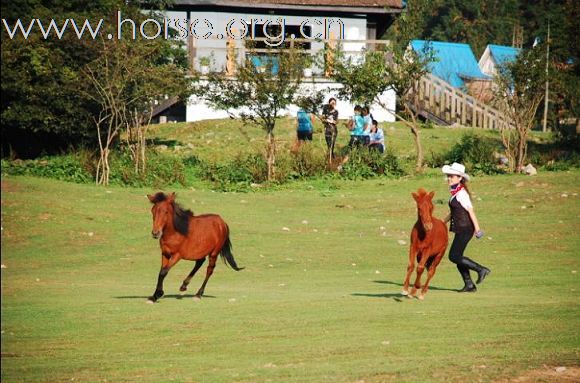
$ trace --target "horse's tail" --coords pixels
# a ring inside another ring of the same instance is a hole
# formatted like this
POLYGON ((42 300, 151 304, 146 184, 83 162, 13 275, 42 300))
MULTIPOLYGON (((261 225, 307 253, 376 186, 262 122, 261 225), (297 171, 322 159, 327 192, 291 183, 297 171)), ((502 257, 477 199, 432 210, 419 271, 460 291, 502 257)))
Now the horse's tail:
POLYGON ((220 252, 220 254, 225 264, 230 266, 232 268, 237 271, 244 269, 244 267, 238 267, 236 262, 231 251, 232 245, 229 236, 229 231, 228 234, 226 238, 226 240, 220 252))

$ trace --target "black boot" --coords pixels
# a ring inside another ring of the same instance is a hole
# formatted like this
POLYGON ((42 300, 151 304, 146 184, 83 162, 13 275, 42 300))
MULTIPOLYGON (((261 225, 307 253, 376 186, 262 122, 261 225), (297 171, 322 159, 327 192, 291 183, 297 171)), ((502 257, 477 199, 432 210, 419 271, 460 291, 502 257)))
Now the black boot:
POLYGON ((462 277, 464 282, 464 287, 461 289, 457 291, 461 293, 464 292, 476 292, 477 290, 476 286, 474 285, 472 280, 470 276, 469 269, 466 267, 461 265, 457 265, 457 267, 462 277))
POLYGON ((477 263, 466 257, 463 257, 462 264, 472 270, 476 271, 478 275, 478 278, 476 282, 478 284, 482 283, 487 275, 491 273, 491 271, 487 268, 477 263))

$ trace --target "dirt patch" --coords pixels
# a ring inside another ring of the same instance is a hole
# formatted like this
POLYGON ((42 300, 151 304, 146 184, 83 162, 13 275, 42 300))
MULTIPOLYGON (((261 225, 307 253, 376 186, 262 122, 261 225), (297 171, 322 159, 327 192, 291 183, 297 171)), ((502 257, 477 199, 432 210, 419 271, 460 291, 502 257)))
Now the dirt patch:
POLYGON ((0 185, 2 192, 17 192, 21 190, 21 187, 9 181, 5 180, 1 180, 0 185))
POLYGON ((546 366, 543 368, 529 371, 523 375, 518 377, 496 381, 498 383, 576 383, 580 382, 580 367, 552 367, 546 366))

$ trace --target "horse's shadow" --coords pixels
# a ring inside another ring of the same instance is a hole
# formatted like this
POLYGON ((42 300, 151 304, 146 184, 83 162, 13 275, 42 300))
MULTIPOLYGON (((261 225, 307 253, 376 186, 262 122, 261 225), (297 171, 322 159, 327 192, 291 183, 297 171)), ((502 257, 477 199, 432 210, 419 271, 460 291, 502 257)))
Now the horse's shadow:
MULTIPOLYGON (((403 296, 400 291, 396 293, 382 293, 378 294, 362 293, 351 293, 352 296, 366 297, 377 298, 391 298, 398 302, 402 302, 403 296)), ((403 287, 403 283, 401 283, 385 280, 375 280, 374 283, 378 283, 403 287)), ((439 287, 430 285, 428 290, 449 291, 457 291, 457 290, 439 287)))
MULTIPOLYGON (((164 299, 168 298, 180 300, 190 298, 194 298, 195 294, 167 294, 169 295, 165 295, 161 298, 159 299, 164 299)), ((148 296, 143 296, 134 295, 130 296, 118 296, 112 297, 115 299, 141 299, 146 300, 150 297, 148 296)), ((202 298, 216 298, 216 296, 208 295, 203 294, 202 298)))

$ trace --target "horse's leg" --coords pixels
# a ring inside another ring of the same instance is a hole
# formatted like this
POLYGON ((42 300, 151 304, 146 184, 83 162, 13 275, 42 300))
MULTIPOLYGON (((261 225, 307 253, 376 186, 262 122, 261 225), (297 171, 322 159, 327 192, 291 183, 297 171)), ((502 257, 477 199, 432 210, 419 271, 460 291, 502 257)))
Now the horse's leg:
POLYGON ((427 279, 422 289, 418 298, 422 300, 426 294, 428 290, 429 284, 434 275, 436 271, 436 269, 442 258, 445 252, 445 249, 444 251, 436 256, 428 270, 427 279))
POLYGON ((163 286, 163 281, 166 276, 171 268, 179 261, 180 257, 176 255, 169 257, 162 255, 162 266, 159 273, 158 278, 156 289, 153 295, 147 299, 151 302, 155 302, 164 295, 163 286))
POLYGON ((209 279, 212 274, 215 267, 218 254, 219 253, 213 253, 209 255, 209 262, 206 273, 206 277, 202 285, 198 291, 195 296, 195 298, 201 299, 201 298, 203 294, 207 283, 209 279))
POLYGON ((414 285, 411 291, 410 296, 415 296, 416 292, 421 286, 420 282, 422 274, 425 268, 425 265, 427 261, 428 257, 426 253, 422 253, 420 257, 420 259, 418 265, 417 264, 416 279, 414 285))
POLYGON ((187 287, 191 280, 194 276, 196 273, 201 267, 205 261, 205 256, 203 259, 197 260, 193 269, 186 278, 183 282, 179 290, 183 292, 187 290, 187 287))
POLYGON ((403 288, 402 295, 408 295, 409 293, 408 289, 409 287, 411 273, 412 273, 415 267, 416 252, 413 246, 413 245, 410 246, 409 255, 409 261, 407 269, 406 278, 405 277, 403 288))

